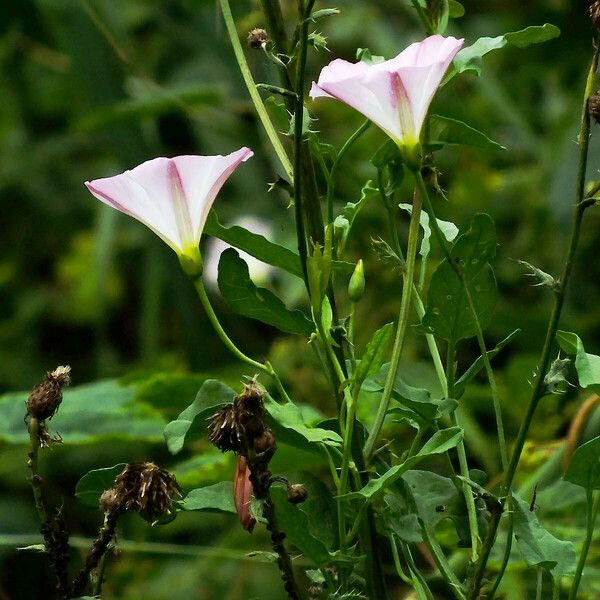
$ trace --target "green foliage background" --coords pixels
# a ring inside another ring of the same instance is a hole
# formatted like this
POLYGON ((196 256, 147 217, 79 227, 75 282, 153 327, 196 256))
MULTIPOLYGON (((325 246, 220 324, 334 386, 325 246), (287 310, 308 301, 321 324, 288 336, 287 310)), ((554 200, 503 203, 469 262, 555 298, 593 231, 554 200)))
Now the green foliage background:
MULTIPOLYGON (((77 505, 73 495, 76 481, 86 470, 147 458, 173 469, 186 490, 232 477, 232 460, 207 448, 202 440, 173 459, 161 439, 163 426, 189 404, 208 373, 236 387, 246 370, 233 361, 211 330, 190 284, 181 272, 175 255, 144 227, 96 202, 82 185, 85 180, 111 175, 158 155, 226 153, 248 144, 256 155, 231 178, 214 206, 224 224, 249 214, 266 220, 272 229, 271 239, 294 249, 293 213, 282 193, 266 191, 278 168, 252 111, 213 0, 7 0, 0 17, 0 365, 0 423, 0 598, 34 599, 53 582, 44 556, 13 549, 38 542, 36 517, 26 480, 22 393, 58 364, 71 364, 75 385, 106 379, 88 394, 69 394, 51 426, 65 442, 42 454, 42 468, 52 498, 63 507, 76 542, 94 535, 101 515, 77 505)), ((474 212, 488 212, 495 219, 500 243, 495 264, 501 298, 487 335, 491 347, 518 326, 525 330, 496 361, 510 440, 517 431, 548 312, 551 293, 531 286, 517 260, 523 259, 555 275, 564 252, 574 180, 580 97, 590 55, 591 27, 585 15, 586 2, 554 0, 468 2, 465 17, 452 22, 450 33, 473 40, 548 22, 561 28, 562 37, 528 49, 507 48, 486 57, 482 77, 463 77, 437 98, 432 110, 464 120, 507 148, 506 152, 462 149, 440 153, 440 183, 450 199, 439 215, 465 227, 474 212)), ((127 517, 122 528, 122 555, 110 560, 105 598, 281 599, 275 566, 246 552, 268 548, 264 532, 249 537, 231 516, 184 512, 170 526, 150 528, 136 516, 127 517)), ((332 52, 311 53, 308 70, 311 78, 334 56, 353 60, 357 46, 390 58, 421 35, 415 15, 406 0, 319 1, 316 8, 338 6, 342 14, 318 24, 332 52)), ((292 342, 269 327, 231 314, 214 292, 218 312, 235 339, 251 356, 269 356, 283 375, 295 399, 331 415, 326 381, 316 373, 313 356, 303 341, 292 342)), ((362 348, 375 328, 394 319, 398 298, 397 275, 376 261, 369 239, 385 229, 384 213, 374 199, 357 221, 349 243, 353 256, 365 259, 368 287, 359 309, 358 343, 362 348)), ((591 353, 600 348, 600 266, 597 256, 600 215, 589 212, 562 328, 579 332, 591 353)), ((584 397, 575 390, 543 400, 533 432, 536 441, 525 454, 523 482, 528 493, 559 478, 560 458, 555 456, 584 397), (526 478, 544 463, 547 472, 526 478)), ((462 401, 470 451, 489 473, 498 472, 492 414, 482 381, 469 388, 462 401)), ((540 518, 559 537, 579 542, 582 537, 581 497, 560 498, 560 489, 539 493, 540 518)), ((362 185, 374 175, 368 159, 385 138, 373 127, 352 150, 337 185, 342 202, 359 200, 362 185)), ((324 101, 311 107, 323 140, 339 146, 361 122, 361 116, 337 103, 324 101)), ((240 35, 264 23, 257 1, 232 2, 240 35)), ((288 450, 277 455, 272 470, 293 472, 302 467, 322 468, 316 458, 288 450)), ((526 598, 536 574, 512 569, 502 588, 509 598, 526 598)), ((262 53, 247 51, 257 81, 276 83, 276 75, 262 53)), ((593 547, 583 586, 591 598, 600 593, 597 549, 593 547)), ((283 296, 302 299, 299 283, 278 274, 269 282, 283 296)), ((425 355, 420 338, 414 335, 403 370, 417 372, 425 355)), ((600 137, 593 131, 589 177, 600 169, 600 137)), ((599 435, 600 412, 589 419, 585 436, 599 435)), ((462 347, 465 367, 478 355, 475 345, 462 347)), ((295 17, 295 1, 282 2, 291 22, 295 17)))

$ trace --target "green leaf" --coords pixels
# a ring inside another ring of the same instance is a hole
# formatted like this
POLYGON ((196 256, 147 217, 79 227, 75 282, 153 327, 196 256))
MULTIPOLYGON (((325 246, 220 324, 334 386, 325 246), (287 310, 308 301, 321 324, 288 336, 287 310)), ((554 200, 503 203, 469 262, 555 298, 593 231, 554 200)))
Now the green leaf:
POLYGON ((366 378, 375 374, 379 371, 385 358, 386 352, 393 334, 393 323, 388 323, 375 332, 366 349, 352 377, 353 384, 359 389, 366 378))
MULTIPOLYGON (((480 371, 484 370, 484 361, 482 355, 475 360, 463 375, 459 378, 455 384, 454 392, 454 396, 457 400, 463 395, 467 384, 474 379, 480 371)), ((492 349, 486 352, 487 356, 490 361, 506 346, 522 331, 518 329, 511 333, 504 339, 500 342, 492 349)))
POLYGON ((178 502, 180 509, 186 511, 205 511, 216 512, 237 513, 234 502, 233 489, 233 481, 223 481, 216 484, 191 490, 184 499, 178 502))
POLYGON ((450 18, 459 18, 465 15, 465 9, 463 5, 456 0, 449 0, 449 14, 450 18))
POLYGON ((217 380, 209 379, 204 382, 199 390, 193 403, 180 413, 177 419, 168 423, 164 430, 164 436, 169 450, 173 455, 182 450, 187 435, 195 439, 206 433, 206 418, 223 405, 231 403, 237 394, 233 389, 217 380))
POLYGON ((402 463, 391 468, 384 474, 377 478, 370 480, 361 490, 344 495, 343 498, 348 499, 364 499, 368 500, 382 492, 391 485, 406 472, 411 469, 422 460, 430 456, 443 453, 457 445, 463 439, 463 431, 459 426, 437 431, 426 443, 417 454, 409 458, 402 463))
POLYGON ((565 480, 589 490, 595 490, 600 489, 600 435, 578 447, 574 453, 571 459, 568 470, 564 476, 565 480))
MULTIPOLYGON (((429 223, 429 214, 423 210, 420 215, 420 225, 423 230, 423 238, 420 249, 420 254, 423 258, 427 257, 430 251, 430 247, 431 229, 429 223)), ((459 231, 457 226, 453 222, 436 219, 438 226, 442 232, 446 240, 450 242, 454 241, 459 231)), ((412 214, 412 204, 399 203, 399 207, 400 209, 412 214)))
POLYGON ((529 504, 513 494, 513 519, 514 533, 521 553, 526 563, 530 566, 539 566, 552 572, 554 578, 573 574, 576 563, 576 555, 572 542, 559 540, 543 528, 534 512, 529 510, 529 504))
POLYGON ((454 58, 452 71, 446 77, 445 81, 447 81, 457 74, 467 71, 471 71, 478 75, 481 73, 481 58, 492 51, 502 48, 507 45, 523 48, 533 44, 541 43, 560 36, 560 31, 556 26, 549 24, 545 24, 541 26, 531 26, 521 30, 492 38, 486 37, 479 38, 473 45, 463 48, 454 58))
MULTIPOLYGON (((282 531, 286 532, 286 540, 300 550, 304 555, 312 560, 318 567, 327 564, 330 560, 331 556, 325 544, 311 533, 311 522, 307 514, 301 509, 301 505, 294 505, 288 501, 285 489, 280 486, 271 486, 271 495, 275 508, 277 519, 282 531)), ((319 525, 313 522, 312 528, 319 525)))
POLYGON ((303 277, 301 264, 299 256, 291 250, 267 240, 264 236, 253 233, 239 226, 225 227, 220 223, 214 210, 211 210, 204 228, 204 233, 218 238, 230 245, 241 250, 266 263, 282 269, 291 274, 301 278, 303 277))
POLYGON ((489 138, 483 133, 469 125, 459 120, 435 114, 432 114, 430 118, 430 140, 427 144, 435 150, 446 145, 463 145, 470 146, 482 149, 499 150, 506 150, 505 147, 489 138))
POLYGON ((493 315, 497 294, 495 277, 489 262, 495 256, 496 248, 495 228, 490 216, 483 214, 478 214, 473 217, 469 230, 459 236, 450 252, 453 263, 461 271, 463 282, 446 259, 439 265, 432 277, 428 294, 427 309, 419 329, 423 332, 432 333, 445 340, 455 344, 458 340, 476 336, 477 330, 476 323, 465 292, 465 284, 469 290, 481 328, 485 329, 493 315))
POLYGON ((288 310, 280 299, 267 289, 256 287, 249 277, 248 268, 244 260, 240 258, 236 250, 229 248, 221 254, 218 271, 218 285, 225 301, 231 310, 244 316, 258 320, 273 326, 284 332, 301 335, 309 337, 314 329, 313 323, 299 310, 288 310))
POLYGON ((98 508, 100 497, 104 491, 113 487, 114 481, 117 475, 121 474, 127 463, 120 463, 111 467, 92 470, 87 473, 78 481, 75 491, 75 496, 83 506, 90 508, 98 508))
POLYGON ((579 385, 583 388, 589 388, 595 392, 600 394, 600 356, 586 353, 581 339, 574 333, 561 330, 557 332, 556 337, 558 343, 563 350, 570 355, 575 355, 575 367, 578 375, 579 385))
MULTIPOLYGON (((48 422, 50 433, 58 432, 68 444, 88 444, 113 439, 131 440, 158 443, 163 439, 161 434, 165 421, 161 414, 149 405, 136 400, 137 385, 123 385, 117 380, 103 380, 94 383, 73 387, 64 391, 62 403, 58 412, 52 420, 48 422)), ((0 411, 2 415, 0 422, 0 440, 10 443, 21 444, 27 443, 28 437, 23 420, 25 413, 25 405, 29 392, 0 395, 0 411)))
POLYGON ((135 400, 142 402, 157 409, 164 415, 173 418, 186 407, 195 396, 202 383, 207 379, 206 375, 194 373, 161 372, 149 375, 139 380, 131 379, 138 384, 135 400))
MULTIPOLYGON (((269 394, 264 399, 264 405, 266 410, 278 425, 285 430, 289 430, 294 432, 311 444, 320 443, 337 446, 342 443, 342 438, 336 432, 306 425, 300 409, 295 404, 288 402, 281 404, 277 403, 269 394)), ((277 428, 274 428, 277 438, 280 439, 280 434, 277 428)), ((298 445, 292 442, 286 436, 285 441, 294 445, 298 445)), ((306 449, 306 444, 304 443, 298 447, 306 449)))

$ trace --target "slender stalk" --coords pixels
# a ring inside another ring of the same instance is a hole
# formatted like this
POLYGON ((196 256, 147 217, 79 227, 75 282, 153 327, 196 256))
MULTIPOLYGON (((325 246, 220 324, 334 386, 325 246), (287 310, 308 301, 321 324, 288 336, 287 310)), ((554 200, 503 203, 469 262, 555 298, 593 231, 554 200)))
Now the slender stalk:
POLYGON ((29 480, 32 490, 36 508, 41 524, 47 523, 47 514, 43 498, 41 485, 42 479, 38 471, 38 456, 40 445, 40 421, 34 417, 30 417, 28 425, 30 444, 27 464, 31 474, 29 480))
POLYGON ((424 197, 425 206, 430 218, 430 226, 444 253, 448 264, 452 266, 462 285, 475 325, 477 338, 491 390, 493 407, 495 416, 501 462, 503 470, 506 470, 508 463, 507 449, 501 410, 495 378, 487 352, 483 332, 469 287, 462 273, 451 259, 450 252, 447 242, 437 222, 434 210, 421 174, 419 172, 418 181, 418 185, 420 190, 424 197))
POLYGON ((555 299, 540 360, 536 371, 537 377, 526 416, 522 423, 510 463, 505 485, 507 489, 511 487, 529 428, 539 401, 544 394, 544 378, 549 362, 555 336, 558 325, 579 240, 582 220, 585 208, 582 206, 589 145, 590 129, 590 119, 587 109, 587 100, 593 91, 595 76, 598 65, 599 47, 596 45, 586 85, 579 138, 579 158, 576 182, 575 207, 570 243, 562 274, 555 292, 555 299))
POLYGON ((275 370, 270 362, 261 363, 249 357, 241 351, 229 337, 220 323, 206 292, 201 276, 192 279, 199 297, 211 324, 222 341, 227 348, 235 357, 256 369, 270 376, 273 380, 280 395, 285 402, 292 402, 275 370))
POLYGON ((286 174, 292 183, 294 177, 294 172, 291 163, 267 112, 257 88, 247 63, 237 32, 230 7, 229 0, 219 0, 226 27, 234 52, 239 68, 256 111, 272 146, 286 174))
POLYGON ((401 541, 400 546, 403 554, 411 572, 414 576, 415 582, 415 588, 418 593, 420 598, 424 598, 426 600, 435 600, 433 595, 423 575, 418 568, 414 561, 409 547, 406 543, 401 541))
POLYGON ((73 581, 72 590, 72 597, 78 597, 83 593, 87 585, 91 572, 95 569, 106 552, 111 541, 115 534, 119 513, 116 513, 107 515, 96 539, 92 542, 92 546, 87 556, 83 567, 73 581))
MULTIPOLYGON (((469 479, 469 469, 464 442, 457 444, 457 452, 459 460, 460 471, 463 478, 461 485, 466 504, 470 532, 471 540, 471 558, 472 562, 476 561, 478 557, 480 541, 478 524, 477 519, 477 512, 472 491, 470 487, 465 479, 469 479)), ((446 372, 448 389, 448 397, 452 399, 454 392, 456 349, 454 343, 448 343, 446 372)), ((453 426, 459 426, 459 421, 455 410, 451 414, 451 422, 453 426)))
POLYGON ((361 125, 346 141, 338 153, 329 173, 327 189, 327 211, 328 223, 333 223, 334 218, 333 213, 333 208, 335 181, 336 174, 340 164, 345 155, 352 146, 369 127, 371 123, 367 118, 361 125))
POLYGON ((428 35, 434 34, 433 26, 429 17, 423 8, 418 0, 410 0, 413 6, 417 12, 418 16, 422 23, 428 35))
POLYGON ((538 566, 537 570, 536 593, 536 600, 542 600, 543 580, 543 568, 538 566))
POLYGON ((266 365, 252 359, 242 352, 229 337, 221 325, 208 297, 201 277, 196 277, 193 281, 199 297, 207 315, 212 325, 219 337, 230 352, 240 360, 256 369, 272 376, 273 370, 266 365))
POLYGON ((595 522, 600 508, 600 493, 594 494, 593 490, 587 489, 587 496, 586 519, 586 535, 579 559, 577 565, 575 574, 569 595, 569 600, 576 600, 581 578, 589 550, 593 538, 595 522))
POLYGON ((298 588, 294 575, 290 557, 284 544, 285 534, 279 528, 273 504, 269 492, 263 502, 263 515, 267 522, 267 528, 271 535, 272 546, 278 557, 277 563, 281 572, 284 587, 290 600, 300 600, 301 597, 298 588))
POLYGON ((452 570, 443 552, 432 533, 427 526, 422 528, 423 539, 444 579, 448 584, 454 596, 459 600, 464 600, 465 598, 461 584, 452 570))
POLYGON ((392 355, 383 391, 372 428, 367 439, 364 450, 365 462, 368 464, 373 454, 375 444, 382 428, 389 405, 400 361, 409 318, 415 269, 415 264, 418 244, 422 198, 421 194, 414 194, 413 207, 409 228, 406 267, 402 292, 401 304, 392 355))
POLYGON ((509 562, 512 546, 514 526, 514 523, 512 511, 512 495, 507 500, 507 507, 509 514, 507 536, 503 558, 498 574, 493 585, 488 594, 489 600, 493 600, 494 597, 499 587, 509 562))
POLYGON ((561 577, 553 576, 552 587, 552 600, 559 600, 560 596, 560 581, 561 577))
POLYGON ((392 551, 393 559, 395 568, 398 575, 406 584, 414 587, 414 582, 412 578, 405 574, 401 564, 398 550, 394 535, 390 534, 388 537, 392 551))
POLYGON ((93 588, 93 595, 99 597, 100 597, 103 583, 104 581, 104 574, 106 566, 107 554, 106 552, 101 558, 97 570, 96 577, 93 588))
MULTIPOLYGON (((544 394, 544 376, 548 367, 569 281, 579 241, 581 225, 585 208, 585 179, 588 155, 590 131, 590 117, 587 109, 588 99, 593 92, 600 47, 595 43, 593 56, 586 83, 584 94, 579 137, 579 159, 576 180, 573 221, 569 246, 559 283, 556 287, 554 302, 547 329, 544 343, 536 372, 535 382, 525 417, 522 422, 505 479, 505 489, 510 492, 528 432, 539 402, 544 394)), ((469 588, 468 600, 477 600, 485 568, 500 520, 500 515, 496 518, 491 520, 483 550, 472 576, 469 588)))

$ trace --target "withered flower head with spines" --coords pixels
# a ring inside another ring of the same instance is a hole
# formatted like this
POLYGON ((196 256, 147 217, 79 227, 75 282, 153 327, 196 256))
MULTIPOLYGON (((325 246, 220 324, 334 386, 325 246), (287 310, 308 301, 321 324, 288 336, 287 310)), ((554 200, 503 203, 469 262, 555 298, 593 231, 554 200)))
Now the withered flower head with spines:
POLYGON ((248 34, 247 41, 249 46, 254 49, 261 49, 267 42, 269 38, 267 33, 264 29, 260 28, 253 28, 248 34))
POLYGON ((596 0, 590 4, 588 10, 588 14, 593 25, 596 29, 600 30, 600 0, 596 0))
POLYGON ((270 429, 265 426, 263 400, 265 393, 254 378, 244 385, 244 391, 233 399, 233 403, 223 406, 209 418, 208 432, 210 441, 222 451, 233 451, 248 458, 250 453, 262 454, 272 452, 275 447, 275 438, 270 429))
POLYGON ((600 91, 596 91, 595 93, 591 95, 588 99, 588 112, 590 116, 594 119, 597 124, 600 123, 600 91))
POLYGON ((167 471, 150 462, 128 464, 115 479, 113 487, 103 493, 100 499, 100 506, 105 513, 135 511, 151 523, 171 513, 173 497, 181 497, 182 491, 174 476, 167 471))
POLYGON ((47 419, 51 419, 57 411, 62 401, 62 388, 70 384, 70 366, 59 366, 53 371, 47 373, 43 381, 33 388, 26 402, 27 411, 27 415, 40 421, 47 419))

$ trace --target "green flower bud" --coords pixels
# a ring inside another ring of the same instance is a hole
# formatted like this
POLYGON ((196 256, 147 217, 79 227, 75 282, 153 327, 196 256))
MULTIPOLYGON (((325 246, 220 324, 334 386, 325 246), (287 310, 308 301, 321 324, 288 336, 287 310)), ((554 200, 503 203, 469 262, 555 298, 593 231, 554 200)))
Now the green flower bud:
POLYGON ((356 265, 355 269, 351 277, 348 288, 348 292, 351 302, 358 302, 364 293, 365 289, 365 282, 363 262, 361 258, 356 265))

